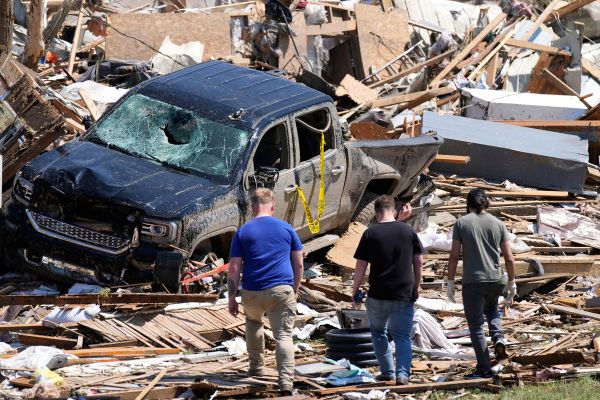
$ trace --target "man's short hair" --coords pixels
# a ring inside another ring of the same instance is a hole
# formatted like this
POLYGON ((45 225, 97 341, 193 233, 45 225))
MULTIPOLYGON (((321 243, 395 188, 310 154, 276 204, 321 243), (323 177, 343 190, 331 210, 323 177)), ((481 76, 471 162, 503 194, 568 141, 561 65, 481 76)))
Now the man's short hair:
POLYGON ((274 194, 272 190, 267 188, 257 188, 254 192, 251 197, 251 201, 252 205, 259 205, 274 204, 274 194))
POLYGON ((383 213, 385 211, 395 211, 395 202, 393 197, 389 195, 381 195, 376 199, 374 204, 375 212, 379 214, 383 213))

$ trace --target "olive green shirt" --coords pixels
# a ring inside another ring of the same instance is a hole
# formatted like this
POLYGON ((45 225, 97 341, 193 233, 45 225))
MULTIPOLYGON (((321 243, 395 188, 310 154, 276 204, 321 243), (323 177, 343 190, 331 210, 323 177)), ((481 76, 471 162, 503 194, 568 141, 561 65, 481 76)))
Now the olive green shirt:
POLYGON ((463 254, 463 272, 462 283, 492 282, 497 281, 501 278, 500 257, 500 247, 501 243, 510 240, 509 234, 504 224, 499 220, 493 216, 487 213, 476 214, 474 211, 460 218, 455 224, 453 230, 453 240, 461 241, 463 254))

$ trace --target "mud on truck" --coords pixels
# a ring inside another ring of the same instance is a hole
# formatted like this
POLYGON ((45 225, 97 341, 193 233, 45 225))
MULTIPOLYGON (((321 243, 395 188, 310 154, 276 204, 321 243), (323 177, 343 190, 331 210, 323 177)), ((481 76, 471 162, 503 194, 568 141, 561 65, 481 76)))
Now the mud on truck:
POLYGON ((442 139, 432 135, 404 139, 363 141, 351 139, 339 120, 332 99, 319 91, 273 75, 213 60, 144 82, 131 90, 78 139, 39 156, 25 165, 14 179, 12 196, 3 209, 6 246, 13 265, 18 258, 27 268, 62 279, 111 284, 152 280, 160 290, 180 291, 182 281, 200 283, 199 277, 210 275, 227 258, 230 241, 236 229, 251 218, 250 193, 257 186, 272 187, 276 200, 275 216, 292 224, 309 252, 330 243, 332 232, 338 232, 356 218, 366 221, 374 217, 373 202, 377 194, 410 195, 421 172, 434 160, 442 139), (316 221, 320 202, 319 227, 309 226, 302 196, 316 221))

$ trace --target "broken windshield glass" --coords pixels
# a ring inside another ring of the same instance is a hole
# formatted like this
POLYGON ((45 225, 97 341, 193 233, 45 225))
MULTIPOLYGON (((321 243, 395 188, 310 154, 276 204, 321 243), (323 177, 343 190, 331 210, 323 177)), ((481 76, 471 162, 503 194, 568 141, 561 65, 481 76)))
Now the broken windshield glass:
POLYGON ((99 142, 126 153, 162 163, 178 169, 225 178, 229 178, 251 137, 248 132, 213 121, 188 110, 139 94, 130 96, 96 126, 87 136, 87 140, 99 142))

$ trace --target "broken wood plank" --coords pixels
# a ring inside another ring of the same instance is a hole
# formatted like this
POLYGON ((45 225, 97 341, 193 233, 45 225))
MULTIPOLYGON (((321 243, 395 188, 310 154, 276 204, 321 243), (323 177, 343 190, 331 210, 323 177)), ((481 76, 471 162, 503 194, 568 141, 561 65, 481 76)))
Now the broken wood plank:
POLYGON ((321 25, 308 25, 306 28, 306 35, 310 35, 315 36, 319 35, 324 36, 328 36, 337 35, 345 32, 356 31, 357 27, 356 20, 349 20, 347 21, 341 21, 323 24, 321 25))
POLYGON ((119 347, 112 348, 101 348, 91 349, 67 350, 66 353, 82 358, 83 357, 114 357, 112 356, 127 357, 152 356, 178 354, 181 350, 173 348, 160 348, 138 347, 127 348, 119 347))
POLYGON ((78 342, 77 339, 70 338, 61 336, 51 336, 32 334, 28 334, 22 333, 17 336, 19 340, 23 345, 34 346, 53 346, 62 349, 72 349, 76 347, 78 342))
POLYGON ((495 48, 492 49, 469 75, 467 79, 473 80, 477 79, 480 70, 485 67, 488 63, 503 47, 506 43, 512 36, 517 28, 513 28, 507 33, 506 33, 502 40, 497 44, 495 48))
POLYGON ((581 246, 565 246, 561 247, 530 247, 532 251, 544 253, 590 253, 592 249, 591 247, 581 246))
POLYGON ((484 40, 485 37, 504 21, 506 14, 501 13, 493 20, 472 40, 463 48, 457 56, 453 58, 447 66, 432 80, 431 84, 432 86, 436 83, 441 82, 446 76, 450 72, 454 69, 457 64, 464 60, 479 43, 484 40))
POLYGON ((155 377, 142 391, 135 399, 136 400, 144 400, 148 394, 164 376, 167 372, 167 369, 164 369, 158 373, 155 377))
POLYGON ((438 154, 435 158, 434 162, 448 163, 453 164, 466 164, 470 162, 470 156, 450 155, 442 154, 438 154))
POLYGON ((383 391, 388 390, 393 393, 411 393, 432 390, 451 390, 470 387, 480 387, 488 383, 492 382, 492 379, 475 379, 471 380, 461 380, 448 382, 426 383, 419 384, 397 385, 384 386, 380 385, 376 386, 369 385, 353 386, 347 386, 335 388, 331 388, 315 391, 320 395, 331 395, 346 392, 368 392, 372 390, 379 390, 383 391))
POLYGON ((217 299, 218 295, 206 294, 175 294, 153 293, 111 293, 101 295, 91 294, 55 296, 43 295, 39 296, 35 295, 12 295, 0 296, 0 306, 9 305, 39 305, 46 304, 57 305, 80 304, 101 304, 108 305, 133 303, 144 304, 160 304, 173 303, 213 301, 217 299))
POLYGON ((564 94, 574 96, 579 98, 580 100, 588 109, 592 109, 592 106, 584 99, 574 90, 563 81, 546 68, 542 69, 543 75, 547 78, 550 83, 564 94))
POLYGON ((545 17, 544 23, 556 20, 554 19, 559 19, 565 15, 569 14, 579 9, 584 6, 592 3, 597 0, 575 0, 561 7, 554 10, 550 14, 545 17))
POLYGON ((79 89, 79 94, 81 98, 88 110, 93 120, 96 121, 98 120, 101 114, 87 91, 83 89, 79 89))
POLYGON ((600 171, 594 168, 590 167, 588 167, 588 177, 594 180, 599 181, 600 181, 600 171))
POLYGON ((555 47, 543 45, 536 43, 518 39, 510 38, 506 43, 508 46, 520 48, 524 49, 528 49, 546 53, 560 55, 565 56, 569 56, 571 55, 568 51, 555 47))
POLYGON ((367 86, 374 88, 385 85, 384 84, 396 81, 403 77, 415 72, 419 72, 426 67, 432 66, 437 64, 456 52, 456 49, 454 49, 431 58, 421 63, 417 64, 389 77, 379 81, 377 81, 367 86))
POLYGON ((454 92, 457 90, 453 86, 444 87, 411 93, 406 94, 394 95, 381 98, 372 102, 372 107, 382 107, 416 101, 422 99, 422 102, 426 101, 439 96, 449 94, 454 92))
POLYGON ((530 190, 521 190, 517 191, 488 191, 487 193, 488 197, 521 198, 541 197, 548 198, 569 198, 570 196, 569 192, 561 191, 530 190))
POLYGON ((551 14, 554 10, 561 0, 553 0, 536 19, 527 32, 523 35, 522 40, 528 41, 531 37, 537 30, 545 21, 551 14))
POLYGON ((567 314, 580 317, 588 318, 596 320, 600 320, 600 314, 597 314, 585 311, 570 307, 563 306, 552 304, 546 304, 546 307, 551 310, 556 311, 560 313, 567 314))
POLYGON ((596 67, 593 63, 588 60, 582 57, 581 61, 583 69, 589 74, 597 81, 600 82, 600 68, 596 67))
MULTIPOLYGON (((116 399, 123 400, 134 400, 142 391, 142 389, 138 390, 129 390, 110 392, 100 394, 88 395, 84 398, 91 400, 100 399, 108 399, 112 400, 116 399)), ((177 398, 177 395, 188 388, 184 388, 175 386, 174 387, 156 388, 152 389, 146 396, 145 400, 153 400, 172 399, 177 398)))
POLYGON ((510 359, 513 361, 523 365, 538 364, 548 366, 570 364, 594 363, 594 357, 591 355, 587 355, 580 352, 568 352, 562 353, 555 352, 551 353, 538 355, 527 355, 515 356, 510 359))
POLYGON ((497 122, 531 128, 558 130, 575 130, 580 131, 592 129, 595 130, 600 129, 600 121, 592 120, 586 121, 588 120, 495 120, 492 122, 497 122))
POLYGON ((73 39, 67 70, 68 74, 72 74, 73 70, 78 47, 81 34, 83 20, 84 12, 84 4, 82 3, 79 11, 77 23, 76 28, 73 39))

